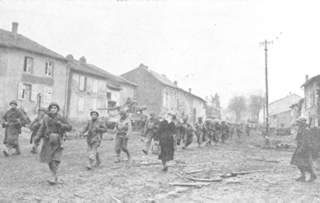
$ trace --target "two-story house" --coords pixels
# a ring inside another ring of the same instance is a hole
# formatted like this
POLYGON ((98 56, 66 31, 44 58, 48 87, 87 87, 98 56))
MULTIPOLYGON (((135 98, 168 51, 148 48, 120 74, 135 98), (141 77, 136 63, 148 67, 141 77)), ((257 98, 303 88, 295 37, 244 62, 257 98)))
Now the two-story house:
POLYGON ((150 69, 146 65, 141 64, 138 68, 132 70, 126 73, 122 74, 123 77, 132 82, 138 85, 136 92, 136 97, 139 104, 147 107, 147 112, 151 112, 160 115, 164 115, 168 113, 172 113, 177 115, 180 117, 188 117, 191 122, 195 122, 197 117, 205 117, 205 107, 206 103, 204 99, 191 93, 191 89, 188 91, 181 89, 183 88, 178 87, 177 82, 173 82, 168 79, 165 75, 162 75, 150 69))
POLYGON ((309 78, 310 77, 306 76, 305 82, 302 86, 303 89, 304 87, 304 104, 303 109, 304 107, 304 113, 308 120, 311 126, 315 127, 319 127, 320 125, 320 74, 309 79, 309 78))
POLYGON ((68 63, 68 69, 70 70, 69 77, 67 107, 67 117, 73 121, 81 121, 87 119, 91 110, 97 110, 102 117, 108 114, 108 108, 122 105, 126 102, 128 98, 134 98, 136 85, 119 76, 114 75, 94 65, 87 63, 85 57, 81 57, 79 60, 75 60, 72 55, 67 55, 68 63))
POLYGON ((270 127, 275 128, 290 128, 297 118, 295 114, 293 114, 292 107, 294 105, 301 101, 302 97, 298 96, 300 95, 290 93, 290 94, 282 98, 272 102, 269 105, 269 113, 270 127))
POLYGON ((66 90, 65 88, 67 84, 67 68, 66 70, 67 61, 64 57, 28 38, 18 33, 18 23, 12 23, 12 30, 10 31, 0 29, 0 111, 5 111, 8 107, 9 101, 15 99, 19 102, 30 115, 35 114, 39 107, 46 107, 51 101, 57 101, 61 108, 62 113, 65 114, 66 104, 66 90))

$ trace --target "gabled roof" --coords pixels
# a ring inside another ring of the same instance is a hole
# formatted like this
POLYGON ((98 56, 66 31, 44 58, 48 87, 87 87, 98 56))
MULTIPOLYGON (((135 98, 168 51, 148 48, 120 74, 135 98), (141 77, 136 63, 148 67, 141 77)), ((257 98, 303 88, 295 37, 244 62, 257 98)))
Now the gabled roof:
POLYGON ((30 39, 20 34, 11 32, 6 30, 0 29, 0 47, 14 48, 19 49, 30 52, 42 55, 47 56, 65 61, 67 60, 61 55, 49 49, 30 39))
POLYGON ((127 80, 121 76, 114 75, 94 65, 86 63, 83 63, 77 60, 72 59, 68 59, 68 63, 71 69, 72 69, 75 71, 81 72, 93 75, 97 77, 106 79, 116 82, 133 86, 137 86, 137 85, 127 80))
POLYGON ((316 75, 318 76, 315 76, 306 81, 302 86, 303 87, 307 86, 315 81, 320 81, 320 75, 316 75))
POLYGON ((162 84, 169 87, 176 89, 185 93, 202 101, 205 103, 207 102, 202 98, 187 91, 179 87, 175 84, 163 74, 158 73, 150 69, 146 66, 143 64, 139 64, 141 65, 137 68, 126 73, 125 73, 121 75, 124 75, 133 71, 138 70, 136 69, 141 69, 148 72, 149 73, 158 81, 162 84))
POLYGON ((289 95, 285 97, 275 101, 269 104, 269 113, 270 115, 274 115, 289 111, 291 110, 291 106, 298 103, 303 98, 296 94, 289 94, 289 95))

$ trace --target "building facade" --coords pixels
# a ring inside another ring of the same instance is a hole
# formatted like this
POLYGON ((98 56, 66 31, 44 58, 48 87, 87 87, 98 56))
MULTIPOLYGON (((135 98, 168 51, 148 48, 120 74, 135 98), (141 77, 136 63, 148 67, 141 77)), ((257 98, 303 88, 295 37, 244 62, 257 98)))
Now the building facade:
POLYGON ((317 75, 317 76, 310 78, 306 75, 306 80, 304 84, 302 86, 304 90, 304 101, 303 110, 304 112, 302 116, 304 116, 308 119, 308 123, 313 127, 319 127, 320 125, 320 75, 317 75))
POLYGON ((143 105, 147 107, 147 112, 151 113, 155 113, 159 115, 164 115, 168 113, 172 113, 177 115, 180 117, 188 117, 190 122, 195 122, 197 117, 201 117, 205 118, 205 108, 206 102, 201 98, 191 93, 191 89, 188 91, 182 90, 184 89, 178 87, 176 82, 172 82, 165 76, 155 72, 151 70, 145 65, 141 64, 138 68, 132 70, 122 75, 126 79, 138 85, 136 92, 136 98, 139 105, 143 105))
POLYGON ((12 32, 0 29, 0 111, 5 111, 8 107, 9 100, 17 100, 29 115, 34 115, 39 107, 47 107, 50 102, 58 100, 63 115, 66 111, 66 91, 65 87, 67 84, 67 62, 64 57, 50 50, 27 38, 22 35, 18 34, 18 23, 12 23, 12 32))
POLYGON ((94 110, 98 111, 101 116, 108 116, 108 109, 117 106, 123 105, 128 98, 134 98, 136 85, 127 81, 121 77, 113 75, 96 66, 87 63, 85 58, 81 56, 80 60, 76 60, 70 55, 67 56, 68 62, 68 68, 70 71, 69 77, 68 98, 68 111, 67 115, 70 120, 78 122, 88 119, 90 111, 94 110))
POLYGON ((292 110, 292 106, 298 103, 303 98, 295 94, 290 94, 285 97, 275 101, 269 104, 269 115, 270 127, 273 128, 290 128, 295 121, 296 120, 296 116, 292 110))
POLYGON ((128 98, 135 98, 135 93, 136 85, 119 76, 114 75, 100 68, 86 62, 86 58, 82 57, 78 60, 73 59, 71 55, 65 57, 18 33, 18 23, 12 23, 12 31, 7 31, 0 28, 0 114, 4 113, 7 109, 11 100, 16 100, 32 118, 40 107, 47 107, 51 102, 55 102, 59 104, 61 112, 64 116, 72 120, 79 121, 88 119, 89 111, 94 110, 98 110, 103 115, 105 115, 109 107, 120 106, 124 104, 128 98))

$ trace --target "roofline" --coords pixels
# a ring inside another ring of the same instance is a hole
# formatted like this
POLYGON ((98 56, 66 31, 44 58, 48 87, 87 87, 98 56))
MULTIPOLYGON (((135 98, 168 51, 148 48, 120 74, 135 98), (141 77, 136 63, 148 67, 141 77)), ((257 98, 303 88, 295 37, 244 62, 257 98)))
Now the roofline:
MULTIPOLYGON (((102 79, 104 79, 119 83, 120 84, 126 84, 137 87, 138 85, 135 84, 130 82, 131 81, 128 81, 122 77, 120 76, 114 75, 110 73, 112 75, 115 77, 121 77, 118 79, 122 79, 124 81, 119 81, 106 76, 101 75, 100 73, 96 73, 96 74, 88 72, 74 68, 72 65, 68 65, 73 72, 82 73, 96 77, 102 79)), ((105 71, 104 70, 98 67, 94 65, 92 66, 95 66, 97 68, 101 69, 101 71, 105 71)), ((91 64, 83 64, 86 65, 93 65, 91 64)), ((71 63, 74 63, 74 61, 71 61, 71 63)), ((79 64, 75 64, 73 65, 77 65, 79 64)))
POLYGON ((126 79, 121 76, 118 77, 122 77, 120 78, 124 80, 125 81, 120 81, 120 83, 125 84, 132 85, 130 86, 138 87, 138 85, 137 84, 130 81, 126 79))
POLYGON ((72 72, 81 73, 96 77, 96 78, 105 79, 109 79, 103 76, 100 75, 102 74, 95 74, 80 70, 70 67, 70 70, 72 70, 72 72))
POLYGON ((35 51, 28 49, 23 48, 16 46, 11 46, 5 45, 0 43, 0 47, 3 47, 12 49, 16 49, 28 52, 35 54, 36 54, 49 57, 51 58, 55 58, 54 59, 66 62, 68 62, 68 61, 65 57, 61 56, 62 57, 57 57, 47 54, 41 52, 35 51))
POLYGON ((132 72, 136 70, 141 69, 145 71, 149 74, 156 80, 163 85, 168 87, 176 89, 185 93, 188 93, 189 95, 194 97, 197 98, 205 103, 207 102, 202 98, 187 91, 179 87, 171 86, 167 84, 166 84, 159 80, 151 73, 145 69, 140 65, 139 67, 138 65, 138 67, 131 70, 125 73, 121 74, 121 76, 123 76, 132 72))
POLYGON ((295 93, 294 93, 290 95, 288 95, 286 96, 276 100, 270 103, 269 102, 269 107, 272 103, 273 104, 282 100, 292 95, 296 95, 297 96, 301 99, 302 99, 304 98, 295 93))
POLYGON ((205 103, 207 102, 202 98, 201 97, 189 92, 188 91, 183 89, 179 87, 174 87, 161 82, 162 81, 158 81, 165 86, 176 89, 183 92, 188 94, 189 95, 198 99, 204 102, 205 103))
POLYGON ((317 76, 314 76, 306 81, 301 85, 301 88, 303 88, 307 85, 311 83, 312 81, 318 77, 319 77, 320 80, 320 75, 315 75, 317 76))
POLYGON ((177 86, 172 86, 165 83, 160 80, 157 79, 153 74, 148 71, 145 71, 148 73, 160 83, 165 86, 168 87, 173 88, 175 89, 183 92, 189 94, 189 95, 194 97, 204 102, 205 103, 207 102, 202 98, 196 95, 194 95, 194 94, 187 91, 177 86))

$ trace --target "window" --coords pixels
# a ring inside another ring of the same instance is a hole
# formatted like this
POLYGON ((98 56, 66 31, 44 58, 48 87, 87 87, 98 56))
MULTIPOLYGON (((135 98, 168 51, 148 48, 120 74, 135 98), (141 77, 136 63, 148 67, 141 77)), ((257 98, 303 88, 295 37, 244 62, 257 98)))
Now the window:
POLYGON ((19 93, 18 98, 24 100, 31 100, 31 94, 32 86, 31 84, 27 84, 23 83, 19 85, 19 89, 18 91, 19 93))
POLYGON ((116 102, 114 101, 108 101, 108 108, 112 108, 116 106, 116 102))
POLYGON ((107 92, 107 100, 111 100, 112 94, 111 96, 111 92, 107 92))
POLYGON ((45 66, 45 75, 49 77, 53 77, 54 66, 54 62, 50 61, 46 61, 45 66))
POLYGON ((83 112, 84 110, 84 99, 85 98, 82 97, 78 98, 78 110, 79 112, 83 112))
POLYGON ((106 107, 106 103, 104 98, 98 98, 97 101, 97 109, 105 109, 106 107))
POLYGON ((87 78, 86 81, 86 89, 84 89, 88 92, 93 92, 93 81, 95 81, 91 78, 87 78))
POLYGON ((33 71, 33 58, 31 57, 25 57, 23 71, 27 73, 31 73, 32 75, 33 71))
POLYGON ((98 81, 94 79, 93 81, 92 88, 93 93, 97 93, 98 91, 98 81))
POLYGON ((79 78, 79 87, 80 91, 85 91, 86 89, 86 77, 81 75, 79 78))

